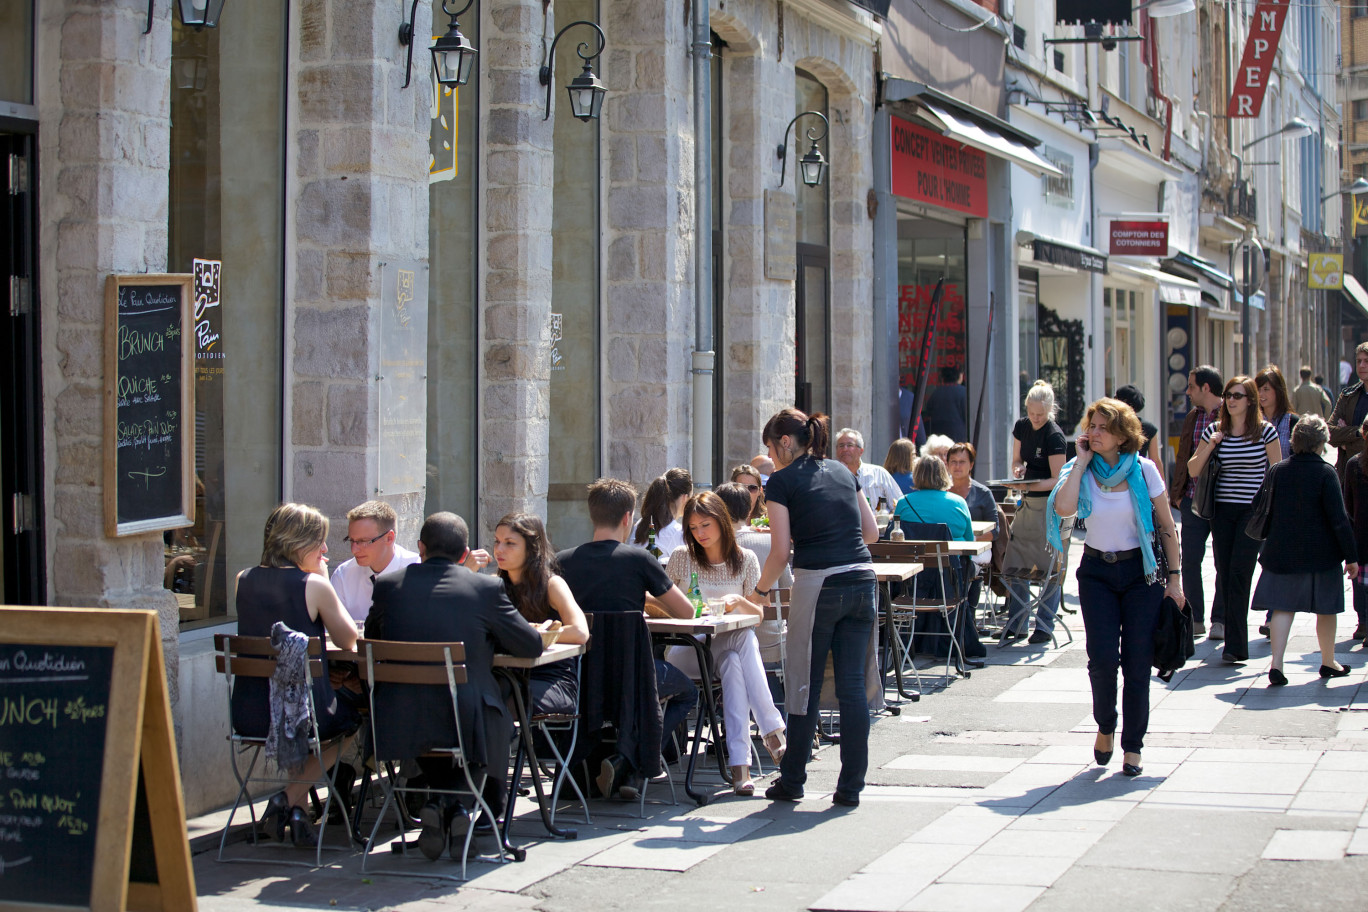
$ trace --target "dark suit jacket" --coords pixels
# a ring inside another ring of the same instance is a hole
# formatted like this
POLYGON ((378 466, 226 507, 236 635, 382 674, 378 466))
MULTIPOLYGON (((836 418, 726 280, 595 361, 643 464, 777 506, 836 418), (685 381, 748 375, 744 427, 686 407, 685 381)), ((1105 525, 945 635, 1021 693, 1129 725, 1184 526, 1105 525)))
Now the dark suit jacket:
POLYGON ((1174 466, 1168 490, 1170 503, 1176 508, 1180 505, 1190 478, 1187 468, 1187 464, 1194 450, 1193 438, 1194 430, 1199 410, 1194 405, 1188 412, 1180 432, 1174 466))
MULTIPOLYGON (((372 607, 366 623, 367 638, 413 642, 463 642, 468 682, 457 686, 461 728, 469 761, 497 769, 501 760, 506 766, 512 721, 491 666, 496 652, 531 658, 542 653, 541 638, 513 607, 499 578, 478 575, 444 558, 433 558, 392 575, 381 575, 375 582, 372 607)), ((414 758, 434 747, 449 747, 456 743, 449 693, 446 687, 384 684, 376 686, 374 698, 377 721, 377 758, 388 759, 414 758)))
POLYGON ((1345 482, 1345 475, 1349 459, 1364 451, 1364 443, 1354 419, 1354 415, 1360 398, 1364 393, 1364 384, 1360 381, 1343 389, 1327 422, 1329 426, 1329 442, 1338 448, 1336 470, 1342 486, 1345 482), (1338 426, 1339 420, 1345 420, 1345 427, 1338 426))
POLYGON ((943 434, 958 443, 968 441, 967 412, 967 390, 963 384, 943 384, 931 387, 923 414, 923 420, 928 434, 943 434))

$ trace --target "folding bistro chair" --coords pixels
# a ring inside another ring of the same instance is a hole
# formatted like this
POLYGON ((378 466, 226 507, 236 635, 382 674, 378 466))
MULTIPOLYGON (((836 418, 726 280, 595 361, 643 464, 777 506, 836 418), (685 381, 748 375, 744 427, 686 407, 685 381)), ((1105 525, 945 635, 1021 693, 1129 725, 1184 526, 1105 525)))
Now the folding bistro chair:
MULTIPOLYGON (((467 855, 480 818, 487 816, 498 834, 498 823, 482 792, 486 777, 485 773, 473 774, 466 758, 457 699, 458 686, 467 683, 464 643, 417 643, 361 639, 358 643, 358 651, 364 660, 360 666, 362 677, 370 684, 371 718, 377 766, 384 765, 387 775, 379 777, 385 798, 366 845, 361 870, 366 872, 377 835, 389 808, 394 807, 400 835, 401 854, 406 854, 408 845, 404 837, 410 822, 403 798, 410 793, 442 794, 456 797, 467 793, 473 797, 475 813, 470 819, 461 853, 461 880, 467 879, 467 855), (423 756, 450 759, 462 772, 466 788, 438 789, 429 787, 415 788, 400 783, 394 762, 405 758, 384 758, 375 701, 376 686, 403 685, 446 686, 449 692, 456 736, 456 745, 431 749, 423 756)), ((380 873, 427 878, 456 879, 431 872, 385 871, 380 873)), ((506 862, 502 839, 498 839, 499 862, 506 862)))
MULTIPOLYGON (((559 795, 563 786, 568 783, 582 806, 585 825, 592 825, 587 799, 576 780, 569 773, 570 767, 569 760, 574 754, 577 742, 580 714, 578 710, 580 675, 580 657, 575 657, 576 698, 576 712, 572 714, 532 714, 529 720, 533 728, 542 735, 554 758, 554 767, 550 777, 553 781, 550 812, 550 822, 554 827, 559 795), (568 747, 562 752, 554 735, 567 733, 569 737, 568 747)), ((515 789, 519 778, 515 776, 514 785, 515 789)), ((528 762, 535 762, 529 757, 528 762)))
POLYGON ((1051 632, 1051 646, 1059 647, 1058 632, 1061 628, 1068 637, 1067 643, 1073 643, 1072 633, 1064 619, 1064 587, 1067 576, 1067 555, 1074 523, 1071 518, 1062 520, 1060 531, 1063 549, 1049 548, 1051 559, 1048 567, 1043 569, 1006 568, 996 578, 1007 587, 1008 593, 1003 604, 1006 617, 1001 624, 998 640, 999 647, 1005 645, 1007 632, 1019 622, 1024 621, 1029 632, 1030 622, 1045 601, 1057 596, 1058 600, 1054 628, 1051 632), (1013 590, 1026 593, 1025 606, 1021 606, 1020 601, 1012 596, 1013 590))
POLYGON ((903 523, 904 531, 910 540, 903 543, 911 559, 923 564, 925 569, 906 584, 908 588, 903 596, 894 598, 892 604, 896 617, 904 613, 910 618, 907 655, 911 656, 916 654, 916 638, 946 640, 945 668, 941 686, 949 685, 952 665, 958 674, 969 677, 960 642, 956 634, 960 613, 969 592, 963 565, 968 558, 952 553, 949 547, 949 529, 945 523, 903 523), (918 630, 917 619, 938 613, 944 625, 944 630, 918 630))
MULTIPOLYGON (((252 819, 252 843, 256 846, 260 828, 249 787, 253 782, 278 788, 295 783, 307 783, 313 788, 326 787, 327 794, 318 823, 316 852, 313 867, 321 866, 321 854, 332 802, 336 793, 335 770, 324 769, 322 761, 326 750, 345 741, 345 735, 322 741, 312 688, 308 689, 310 753, 320 761, 320 775, 315 779, 305 779, 284 775, 255 775, 257 763, 262 760, 267 738, 242 735, 233 727, 232 694, 237 677, 270 679, 276 672, 278 654, 269 637, 253 637, 216 634, 214 640, 216 670, 225 676, 229 723, 230 761, 239 789, 220 840, 218 861, 260 861, 264 859, 225 859, 224 852, 236 812, 245 802, 252 819)), ((308 678, 316 679, 327 675, 322 638, 314 637, 308 643, 308 678)), ((309 863, 274 859, 269 862, 310 867, 309 863)))

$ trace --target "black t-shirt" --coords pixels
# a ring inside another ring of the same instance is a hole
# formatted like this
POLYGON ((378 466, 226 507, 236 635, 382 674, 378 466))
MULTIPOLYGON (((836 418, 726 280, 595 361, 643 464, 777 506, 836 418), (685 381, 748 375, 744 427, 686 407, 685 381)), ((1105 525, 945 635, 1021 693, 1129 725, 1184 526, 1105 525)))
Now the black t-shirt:
POLYGON ((1143 440, 1139 455, 1144 456, 1148 456, 1150 442, 1158 433, 1158 429, 1156 425, 1142 419, 1141 424, 1143 440))
POLYGON ((643 612, 646 592, 657 598, 674 586, 660 563, 645 549, 611 540, 590 542, 560 552, 557 556, 561 569, 560 574, 566 582, 580 607, 587 612, 643 612))
MULTIPOLYGON (((1013 437, 1020 442, 1020 453, 1025 465, 1023 480, 1039 480, 1053 477, 1049 463, 1049 456, 1066 454, 1066 441, 1063 432, 1054 421, 1047 421, 1038 431, 1033 428, 1028 418, 1018 419, 1013 429, 1013 437)), ((1029 497, 1048 497, 1049 491, 1032 491, 1023 495, 1029 497)))
POLYGON ((768 503, 782 505, 788 509, 791 535, 794 545, 793 568, 818 569, 872 560, 863 539, 858 501, 860 486, 856 476, 835 460, 819 460, 804 456, 771 475, 765 492, 768 503))

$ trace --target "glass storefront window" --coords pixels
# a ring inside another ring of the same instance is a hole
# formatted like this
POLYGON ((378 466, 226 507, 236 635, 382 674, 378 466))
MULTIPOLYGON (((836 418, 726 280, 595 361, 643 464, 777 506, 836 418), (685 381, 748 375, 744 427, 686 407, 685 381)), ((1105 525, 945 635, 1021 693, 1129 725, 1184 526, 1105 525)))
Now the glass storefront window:
MULTIPOLYGON (((805 412, 831 412, 830 318, 829 177, 816 187, 807 187, 800 178, 797 163, 810 147, 807 130, 819 135, 824 127, 816 117, 805 117, 795 123, 788 150, 788 168, 795 198, 797 276, 795 284, 796 352, 795 405, 805 412)), ((795 69, 795 114, 813 111, 828 115, 828 92, 812 74, 795 69)), ((820 142, 830 160, 830 135, 820 142)))
POLYGON ((940 382, 940 368, 954 367, 967 373, 968 358, 965 290, 966 274, 966 241, 964 227, 900 214, 898 221, 898 270, 899 386, 912 390, 916 388, 920 355, 936 284, 944 276, 945 284, 939 310, 935 340, 927 380, 927 391, 940 382))
POLYGON ((34 4, 31 0, 11 0, 0 4, 0 100, 25 105, 33 104, 33 78, 34 50, 33 46, 34 4))
MULTIPOLYGON (((586 486, 601 474, 600 308, 600 120, 582 122, 570 116, 561 87, 580 73, 583 63, 574 53, 558 53, 553 84, 561 94, 551 115, 554 122, 553 279, 551 338, 549 475, 547 531, 556 547, 568 547, 587 540, 591 532, 584 500, 586 486)), ((599 20, 598 0, 559 0, 556 10, 556 21, 599 20)), ((601 57, 595 65, 606 67, 608 62, 601 57)), ((605 72, 599 70, 600 79, 609 80, 605 72)))
POLYGON ((183 624, 222 622, 233 617, 235 573, 259 562, 263 522, 280 497, 285 153, 285 104, 288 3, 284 0, 242 0, 240 9, 217 29, 187 30, 172 16, 171 121, 169 184, 168 267, 174 272, 198 271, 196 330, 196 521, 193 527, 166 533, 166 585, 179 600, 183 624))
POLYGON ((1018 399, 1020 405, 1039 372, 1038 317, 1039 278, 1036 270, 1021 269, 1019 274, 1018 289, 1018 346, 1019 354, 1018 399))
MULTIPOLYGON (((427 480, 425 515, 444 510, 455 512, 468 520, 474 547, 487 545, 490 534, 478 515, 479 466, 477 407, 478 355, 481 329, 477 299, 479 105, 481 89, 478 65, 466 86, 451 90, 432 80, 429 182, 429 287, 427 480)), ((461 29, 478 47, 480 16, 462 16, 461 29)), ((442 14, 440 1, 434 3, 433 29, 444 29, 449 18, 442 14)))

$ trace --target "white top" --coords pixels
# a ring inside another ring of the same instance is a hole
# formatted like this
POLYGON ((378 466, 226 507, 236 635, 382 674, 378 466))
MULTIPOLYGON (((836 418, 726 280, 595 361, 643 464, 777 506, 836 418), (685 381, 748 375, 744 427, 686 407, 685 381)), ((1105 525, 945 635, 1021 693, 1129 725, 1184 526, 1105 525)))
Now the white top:
POLYGON ((881 495, 886 499, 890 512, 903 496, 902 489, 887 470, 880 465, 861 462, 858 474, 862 493, 868 500, 872 506, 876 506, 881 495))
MULTIPOLYGON (((1087 486, 1092 508, 1086 522, 1086 544, 1101 551, 1125 551, 1140 547, 1140 531, 1136 521, 1131 492, 1127 490, 1103 492, 1091 471, 1085 471, 1081 484, 1087 486)), ((1150 499, 1165 494, 1165 485, 1157 467, 1148 459, 1141 456, 1140 461, 1150 499)))
MULTIPOLYGON (((331 582, 349 615, 359 623, 365 620, 372 606, 373 582, 375 575, 370 568, 361 566, 352 558, 338 566, 331 575, 331 582)), ((394 548, 394 556, 381 575, 387 575, 397 572, 407 566, 420 562, 419 555, 396 544, 394 548)))
POLYGON ((662 553, 662 557, 667 561, 674 550, 684 544, 683 528, 679 520, 675 519, 657 532, 656 541, 658 547, 662 553))

